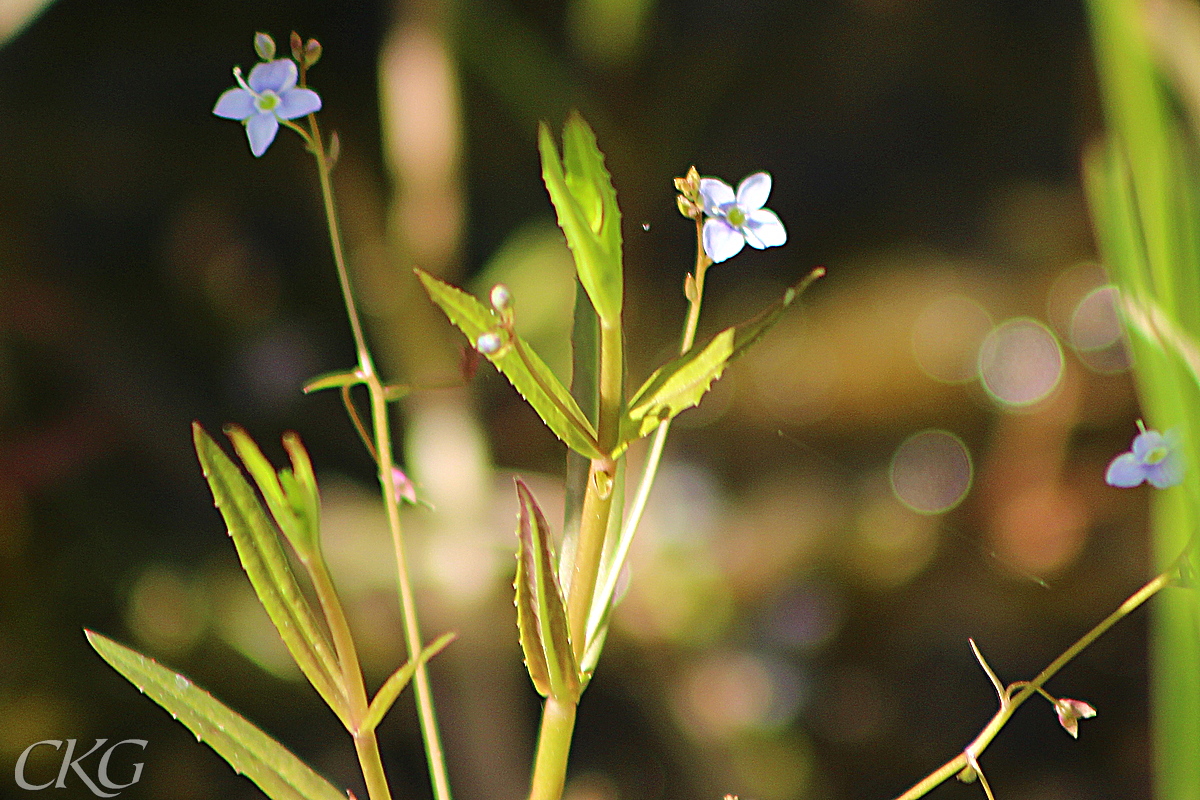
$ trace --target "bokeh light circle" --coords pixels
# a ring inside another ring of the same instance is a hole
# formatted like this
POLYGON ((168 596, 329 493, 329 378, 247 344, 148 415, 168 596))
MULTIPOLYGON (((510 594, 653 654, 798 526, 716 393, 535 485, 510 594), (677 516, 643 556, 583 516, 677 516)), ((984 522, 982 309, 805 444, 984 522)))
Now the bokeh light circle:
POLYGON ((1072 314, 1069 329, 1069 342, 1084 363, 1094 371, 1104 374, 1113 374, 1125 371, 1130 364, 1124 343, 1121 324, 1117 309, 1118 289, 1110 284, 1093 289, 1079 301, 1072 314))
POLYGON ((1063 374, 1064 360, 1062 348, 1053 332, 1045 324, 1030 318, 1014 318, 1006 321, 995 327, 984 340, 979 351, 979 373, 984 388, 993 399, 1005 406, 1018 408, 1032 405, 1048 397, 1057 386, 1063 374))
POLYGON ((939 429, 928 429, 910 436, 895 451, 889 469, 889 478, 892 490, 898 500, 907 507, 921 514, 939 514, 953 509, 966 497, 972 483, 973 465, 968 448, 955 434, 939 429))

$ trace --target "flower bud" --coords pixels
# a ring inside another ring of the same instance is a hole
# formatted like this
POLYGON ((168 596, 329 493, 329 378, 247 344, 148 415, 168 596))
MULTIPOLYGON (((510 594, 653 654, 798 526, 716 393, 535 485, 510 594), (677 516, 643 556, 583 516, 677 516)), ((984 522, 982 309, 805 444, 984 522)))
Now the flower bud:
POLYGON ((1060 724, 1074 738, 1078 738, 1078 720, 1095 717, 1097 713, 1094 707, 1085 702, 1067 698, 1062 698, 1055 701, 1054 705, 1060 724))
POLYGON ((303 62, 306 67, 311 67, 316 64, 322 55, 323 49, 319 42, 315 38, 310 38, 305 44, 303 58, 303 62))
POLYGON ((256 52, 262 61, 269 61, 273 60, 276 52, 276 45, 272 37, 268 33, 259 32, 254 35, 254 47, 256 52))
POLYGON ((303 63, 303 46, 301 38, 297 32, 292 31, 289 39, 290 49, 293 59, 299 63, 303 63))
POLYGON ((490 301, 493 308, 496 312, 502 314, 511 308, 512 299, 511 294, 505 285, 501 284, 496 284, 492 289, 490 295, 490 301))
POLYGON ((499 351, 502 345, 502 340, 499 334, 493 331, 490 331, 479 336, 475 343, 475 347, 477 351, 486 356, 495 354, 499 351))

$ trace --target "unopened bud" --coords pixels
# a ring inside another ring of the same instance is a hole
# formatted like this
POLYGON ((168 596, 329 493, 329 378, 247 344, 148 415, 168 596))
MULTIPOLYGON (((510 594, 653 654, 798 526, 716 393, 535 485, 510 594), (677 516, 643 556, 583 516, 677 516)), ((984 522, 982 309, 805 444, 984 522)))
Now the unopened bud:
POLYGON ((498 352, 502 345, 502 340, 499 334, 495 332, 488 332, 479 336, 475 343, 475 347, 478 352, 484 355, 492 355, 498 352))
POLYGON ((322 55, 323 49, 319 42, 315 38, 310 38, 305 44, 304 49, 303 62, 306 67, 311 67, 316 64, 322 55))
POLYGON ((276 45, 272 37, 268 33, 259 32, 254 35, 254 47, 261 60, 265 61, 269 61, 273 60, 276 52, 276 45))
POLYGON ((490 301, 494 310, 499 313, 503 313, 511 308, 512 299, 511 294, 507 287, 503 284, 496 284, 492 289, 490 295, 490 301))
POLYGON ((303 51, 303 44, 301 38, 297 32, 292 31, 289 38, 290 49, 293 59, 302 63, 303 51))

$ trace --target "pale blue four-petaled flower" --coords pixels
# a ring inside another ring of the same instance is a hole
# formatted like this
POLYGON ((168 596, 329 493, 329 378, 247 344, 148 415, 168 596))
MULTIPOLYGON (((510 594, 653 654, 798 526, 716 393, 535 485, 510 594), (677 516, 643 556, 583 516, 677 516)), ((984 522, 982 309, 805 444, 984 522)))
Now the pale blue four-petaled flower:
POLYGON ((217 101, 212 113, 221 117, 243 121, 253 154, 260 157, 272 142, 278 132, 280 120, 291 120, 313 113, 321 108, 321 98, 311 89, 297 87, 298 73, 296 64, 289 58, 260 63, 252 68, 247 79, 243 79, 240 69, 233 70, 239 86, 225 91, 217 101))
POLYGON ((1147 481, 1157 488, 1167 488, 1181 483, 1183 476, 1183 464, 1177 440, 1171 431, 1164 435, 1153 429, 1148 430, 1143 427, 1140 434, 1133 440, 1131 450, 1116 457, 1109 465, 1105 477, 1106 483, 1119 488, 1133 487, 1147 481))
POLYGON ((736 193, 731 186, 716 178, 703 178, 700 182, 700 192, 703 202, 703 211, 708 218, 704 224, 702 236, 704 251, 715 264, 724 261, 740 252, 747 243, 757 249, 785 244, 787 237, 786 229, 776 214, 764 207, 771 190, 772 180, 767 172, 759 172, 746 177, 738 186, 736 193))

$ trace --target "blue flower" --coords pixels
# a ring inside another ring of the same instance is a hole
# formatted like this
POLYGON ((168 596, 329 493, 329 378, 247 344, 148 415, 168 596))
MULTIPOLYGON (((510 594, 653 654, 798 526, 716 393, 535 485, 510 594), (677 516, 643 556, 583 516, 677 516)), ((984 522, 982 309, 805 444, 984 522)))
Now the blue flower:
POLYGON ((1139 421, 1140 434, 1133 440, 1131 451, 1119 455, 1110 463, 1105 476, 1106 483, 1116 487, 1127 488, 1136 486, 1147 481, 1159 489, 1178 485, 1183 479, 1183 463, 1176 439, 1170 432, 1165 435, 1153 430, 1146 430, 1139 421))
POLYGON ((787 233, 776 213, 764 208, 772 186, 772 180, 767 172, 759 172, 749 176, 740 183, 736 192, 720 179, 704 178, 700 180, 700 192, 703 203, 703 211, 708 218, 704 223, 702 240, 705 252, 715 264, 724 261, 739 253, 747 242, 757 250, 786 243, 787 233))
POLYGON ((239 86, 225 91, 217 101, 212 113, 221 117, 240 120, 245 126, 253 155, 257 157, 263 154, 275 138, 281 120, 293 120, 321 109, 321 98, 311 89, 297 87, 298 71, 295 63, 288 58, 258 63, 250 72, 248 80, 243 79, 240 67, 233 70, 239 86))

